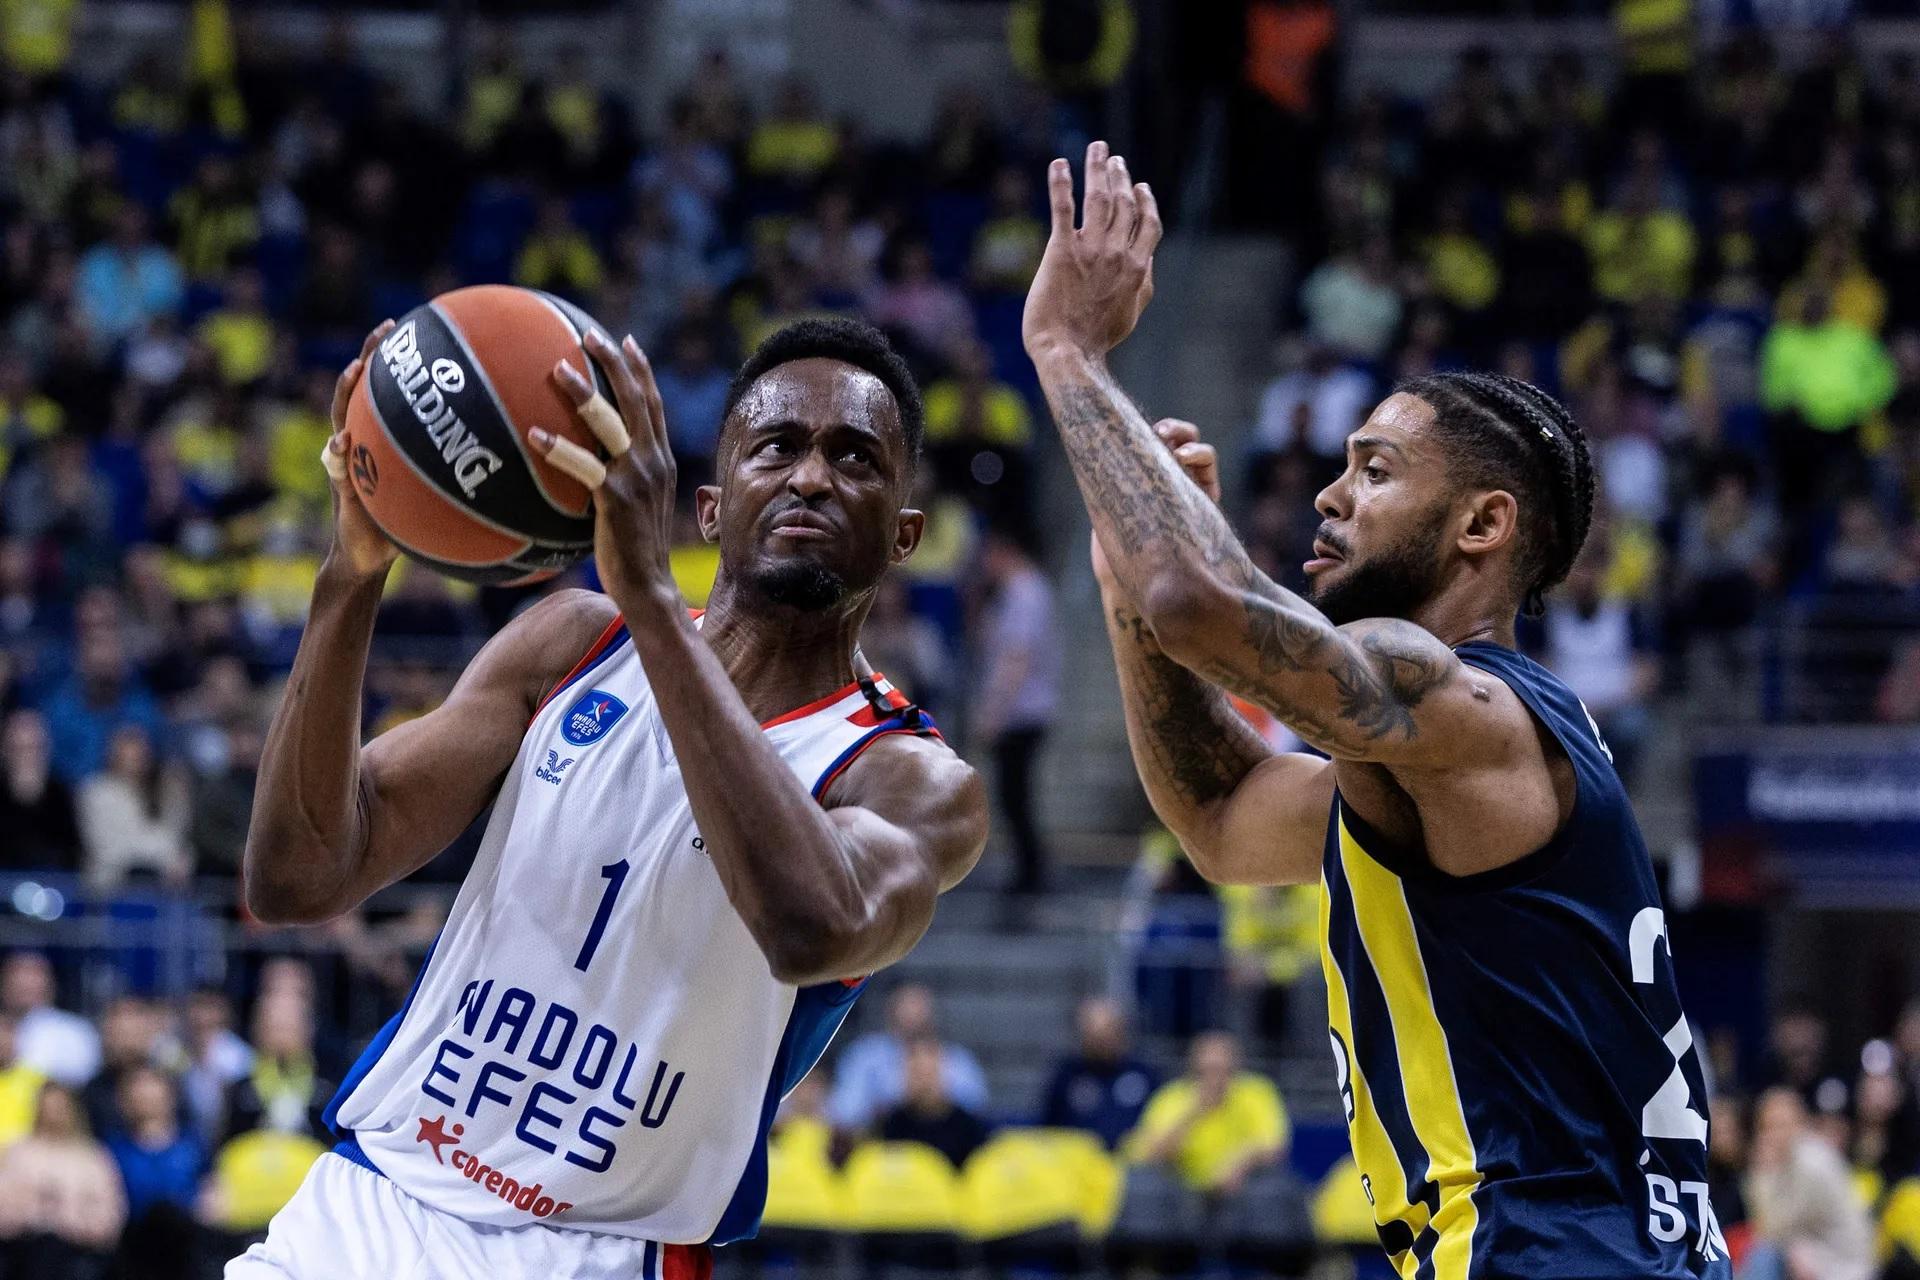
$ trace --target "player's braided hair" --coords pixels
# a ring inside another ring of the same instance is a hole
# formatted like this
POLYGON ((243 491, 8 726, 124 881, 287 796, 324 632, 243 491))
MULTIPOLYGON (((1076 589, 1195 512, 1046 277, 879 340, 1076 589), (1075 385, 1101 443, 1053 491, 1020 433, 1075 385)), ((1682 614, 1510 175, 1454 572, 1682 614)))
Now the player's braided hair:
POLYGON ((1566 577, 1581 550, 1590 528, 1596 478, 1586 438, 1564 405, 1529 382, 1496 373, 1450 372, 1412 378, 1394 390, 1423 399, 1434 410, 1436 427, 1450 448, 1468 486, 1506 488, 1518 499, 1523 532, 1518 561, 1524 612, 1536 617, 1544 607, 1544 594, 1566 577))

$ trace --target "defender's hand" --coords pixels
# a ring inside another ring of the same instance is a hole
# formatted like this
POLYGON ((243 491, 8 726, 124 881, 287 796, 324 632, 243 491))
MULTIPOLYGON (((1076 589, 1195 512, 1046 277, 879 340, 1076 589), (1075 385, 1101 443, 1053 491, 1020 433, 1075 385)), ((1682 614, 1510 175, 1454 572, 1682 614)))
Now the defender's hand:
POLYGON ((350 481, 348 447, 345 425, 349 401, 377 344, 396 326, 390 318, 376 327, 365 339, 360 355, 349 363, 338 378, 331 406, 332 434, 320 457, 334 495, 335 517, 335 541, 330 557, 346 565, 356 577, 383 576, 400 554, 400 550, 373 521, 350 481))
MULTIPOLYGON (((1172 452, 1186 474, 1218 505, 1222 497, 1215 446, 1202 442, 1198 428, 1190 422, 1169 418, 1154 423, 1154 431, 1172 452)), ((1096 532, 1091 537, 1091 560, 1096 579, 1104 593, 1118 588, 1096 532)))
POLYGON ((1133 184, 1123 157, 1108 155, 1107 143, 1096 141, 1088 147, 1084 177, 1084 217, 1076 231, 1071 175, 1067 160, 1054 159, 1047 174, 1052 220, 1049 241, 1029 293, 1023 317, 1023 337, 1029 354, 1038 358, 1044 351, 1063 347, 1098 359, 1129 336, 1153 293, 1152 258, 1163 231, 1156 200, 1147 184, 1133 184))
POLYGON ((676 466, 668 443, 663 408, 649 361, 630 334, 618 348, 597 329, 583 343, 608 376, 618 403, 617 411, 577 369, 563 361, 557 364, 552 375, 609 457, 606 463, 575 443, 538 428, 529 432, 529 442, 540 455, 594 491, 596 563, 606 590, 625 611, 650 604, 680 609, 682 603, 669 566, 675 499, 676 466))

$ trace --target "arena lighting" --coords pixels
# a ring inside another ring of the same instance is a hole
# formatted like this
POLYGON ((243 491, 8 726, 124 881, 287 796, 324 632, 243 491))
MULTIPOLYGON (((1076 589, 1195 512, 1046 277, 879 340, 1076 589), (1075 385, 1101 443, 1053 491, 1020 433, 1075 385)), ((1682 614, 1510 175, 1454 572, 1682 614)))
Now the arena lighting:
POLYGON ((1891 1072, 1895 1065, 1895 1054, 1890 1043, 1883 1039, 1875 1039, 1864 1045, 1861 1054, 1862 1070, 1869 1075, 1883 1075, 1891 1072))
POLYGON ((12 895, 12 904, 17 913, 44 921, 58 920, 64 912, 65 898, 59 890, 28 880, 17 885, 12 895))

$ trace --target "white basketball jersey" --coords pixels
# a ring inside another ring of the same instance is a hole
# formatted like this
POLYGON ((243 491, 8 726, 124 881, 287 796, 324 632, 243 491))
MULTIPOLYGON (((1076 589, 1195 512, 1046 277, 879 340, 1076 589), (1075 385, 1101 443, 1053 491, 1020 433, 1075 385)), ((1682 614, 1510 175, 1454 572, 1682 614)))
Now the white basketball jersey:
MULTIPOLYGON (((767 1132, 777 1103, 816 1063, 859 992, 859 980, 799 988, 776 981, 704 851, 667 732, 626 628, 617 619, 533 718, 448 920, 403 1007, 351 1069, 326 1117, 342 1139, 340 1153, 372 1167, 427 1204, 469 1221, 510 1226, 540 1221, 672 1244, 722 1243, 753 1234, 765 1203, 767 1132)), ((818 799, 861 750, 888 733, 934 733, 933 724, 882 683, 876 701, 856 684, 765 724, 767 739, 818 799)))

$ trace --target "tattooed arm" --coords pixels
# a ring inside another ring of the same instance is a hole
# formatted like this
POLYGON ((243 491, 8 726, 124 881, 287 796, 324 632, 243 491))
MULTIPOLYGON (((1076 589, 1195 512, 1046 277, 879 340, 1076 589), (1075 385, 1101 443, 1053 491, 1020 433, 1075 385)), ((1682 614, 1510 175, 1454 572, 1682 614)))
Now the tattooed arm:
POLYGON ((1027 303, 1023 332, 1114 580, 1139 612, 1167 658, 1267 709, 1334 759, 1413 765, 1457 762, 1463 750, 1493 754, 1531 725, 1516 698, 1490 698, 1444 643, 1411 622, 1379 618, 1339 628, 1305 600, 1279 587, 1257 569, 1219 511, 1186 475, 1108 372, 1104 355, 1130 332, 1151 293, 1151 261, 1160 223, 1150 190, 1132 185, 1123 162, 1097 143, 1089 149, 1084 222, 1076 231, 1070 173, 1062 160, 1048 174, 1053 217, 1052 235, 1027 303))
MULTIPOLYGON (((1317 876, 1333 785, 1329 762, 1306 754, 1275 754, 1219 689, 1163 655, 1143 616, 1121 589, 1096 538, 1091 550, 1124 705, 1129 743, 1137 771, 1156 814, 1179 841, 1197 870, 1212 883, 1276 884, 1312 882, 1317 876)), ((1190 424, 1169 419, 1153 426, 1157 435, 1213 502, 1219 498, 1214 451, 1190 424)))

